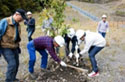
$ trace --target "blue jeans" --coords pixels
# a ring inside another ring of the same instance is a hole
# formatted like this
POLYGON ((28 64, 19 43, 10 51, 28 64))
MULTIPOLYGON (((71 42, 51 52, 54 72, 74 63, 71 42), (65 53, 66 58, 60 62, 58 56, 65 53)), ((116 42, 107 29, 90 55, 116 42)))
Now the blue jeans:
POLYGON ((35 29, 36 28, 32 28, 28 27, 27 29, 28 33, 28 40, 31 41, 32 39, 32 34, 34 33, 35 29))
POLYGON ((92 65, 92 69, 94 72, 98 72, 97 61, 96 63, 95 55, 105 47, 102 47, 92 46, 89 51, 89 57, 92 65))
MULTIPOLYGON (((29 72, 32 73, 34 72, 34 67, 36 59, 36 52, 35 54, 36 51, 33 40, 31 41, 27 44, 27 47, 29 55, 29 72)), ((42 68, 46 69, 47 67, 48 54, 47 54, 46 50, 41 50, 37 49, 38 52, 42 55, 41 60, 41 68, 42 68)))
POLYGON ((105 39, 106 33, 102 32, 99 32, 105 39))
POLYGON ((6 78, 6 82, 12 82, 16 79, 17 71, 18 73, 19 61, 19 53, 18 49, 2 48, 2 54, 4 58, 8 65, 7 67, 6 78))

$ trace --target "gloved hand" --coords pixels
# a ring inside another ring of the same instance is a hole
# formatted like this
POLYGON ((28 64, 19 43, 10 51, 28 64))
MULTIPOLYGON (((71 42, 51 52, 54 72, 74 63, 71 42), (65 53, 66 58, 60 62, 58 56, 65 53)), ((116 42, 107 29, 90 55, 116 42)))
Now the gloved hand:
POLYGON ((78 58, 81 56, 79 54, 75 54, 75 57, 78 58))
POLYGON ((70 53, 68 56, 70 57, 68 58, 72 58, 73 54, 74 53, 70 53))
POLYGON ((65 62, 61 61, 60 64, 61 66, 66 67, 67 67, 67 64, 65 62))

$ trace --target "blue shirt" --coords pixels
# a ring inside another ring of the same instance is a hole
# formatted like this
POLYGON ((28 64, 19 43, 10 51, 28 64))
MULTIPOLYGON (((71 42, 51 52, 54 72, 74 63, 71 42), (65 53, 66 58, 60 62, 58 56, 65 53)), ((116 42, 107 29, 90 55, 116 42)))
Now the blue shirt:
POLYGON ((5 18, 1 20, 0 23, 0 39, 1 41, 2 37, 4 34, 8 25, 8 23, 6 19, 5 18))

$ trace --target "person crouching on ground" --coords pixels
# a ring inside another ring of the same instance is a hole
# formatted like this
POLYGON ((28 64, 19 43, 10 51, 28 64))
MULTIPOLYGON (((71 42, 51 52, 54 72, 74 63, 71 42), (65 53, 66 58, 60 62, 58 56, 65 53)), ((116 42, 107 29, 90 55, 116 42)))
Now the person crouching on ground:
POLYGON ((65 47, 65 51, 67 56, 71 59, 73 55, 74 55, 77 61, 78 64, 78 61, 80 49, 78 47, 78 42, 77 38, 75 34, 75 30, 73 28, 69 28, 68 31, 67 35, 66 33, 64 37, 66 46, 65 47), (70 41, 72 43, 72 47, 70 50, 70 41), (76 53, 75 54, 75 52, 76 52, 76 53))
POLYGON ((32 16, 32 14, 29 10, 27 13, 27 15, 28 19, 24 21, 24 24, 27 25, 27 29, 26 29, 28 33, 28 40, 31 41, 32 40, 32 36, 35 30, 35 20, 32 16))
POLYGON ((105 39, 106 33, 107 32, 109 32, 109 24, 107 20, 106 21, 107 17, 106 15, 102 15, 102 19, 99 23, 97 28, 97 32, 100 33, 105 39))
POLYGON ((84 54, 88 52, 89 53, 89 57, 91 62, 92 68, 92 72, 89 74, 87 75, 90 77, 98 76, 99 75, 99 71, 97 65, 96 59, 95 58, 96 54, 100 52, 105 46, 106 44, 106 40, 98 33, 88 31, 84 32, 83 30, 77 30, 76 35, 78 39, 78 41, 81 41, 79 42, 84 41, 85 44, 84 49, 79 53, 83 55, 84 54))
POLYGON ((63 37, 58 35, 58 37, 57 35, 54 39, 48 36, 45 36, 39 37, 31 41, 27 44, 27 47, 29 55, 29 68, 30 76, 33 78, 35 78, 34 71, 34 67, 36 59, 36 53, 34 52, 38 51, 41 55, 42 56, 41 59, 41 69, 44 70, 47 68, 48 52, 54 60, 60 64, 62 64, 60 65, 66 67, 67 65, 62 61, 58 58, 55 52, 55 47, 64 47, 62 46, 66 44, 65 43, 63 37))

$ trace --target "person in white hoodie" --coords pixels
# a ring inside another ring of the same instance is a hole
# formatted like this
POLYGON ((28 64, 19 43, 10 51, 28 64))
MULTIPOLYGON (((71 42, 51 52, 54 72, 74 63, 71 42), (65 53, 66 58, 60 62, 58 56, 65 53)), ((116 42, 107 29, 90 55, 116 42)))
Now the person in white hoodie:
POLYGON ((103 37, 98 33, 88 31, 84 32, 83 30, 77 30, 76 34, 78 41, 78 42, 80 45, 83 40, 85 44, 83 51, 82 49, 80 53, 82 55, 86 53, 89 53, 89 57, 91 62, 92 68, 92 72, 89 74, 87 75, 90 77, 98 76, 99 75, 99 71, 97 66, 97 62, 95 58, 96 54, 102 50, 105 46, 106 44, 106 40, 103 38, 105 37, 103 37))

